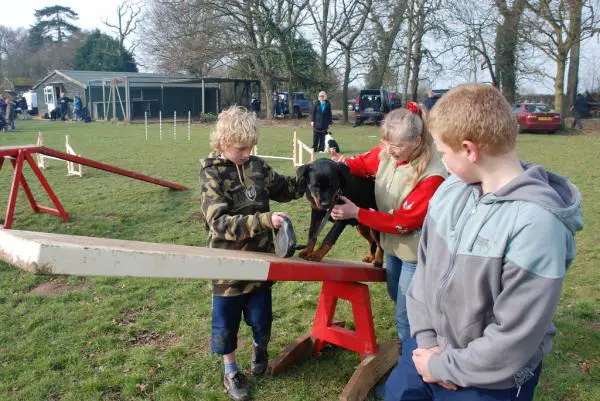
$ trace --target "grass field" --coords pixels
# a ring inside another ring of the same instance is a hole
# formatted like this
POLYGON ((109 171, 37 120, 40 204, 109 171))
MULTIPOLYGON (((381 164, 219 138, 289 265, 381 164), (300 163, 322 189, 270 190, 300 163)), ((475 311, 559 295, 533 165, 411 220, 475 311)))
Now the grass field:
MULTIPOLYGON (((210 283, 201 281, 36 276, 0 263, 0 400, 227 400, 222 387, 221 360, 210 352, 210 283)), ((0 133, 0 146, 35 143, 38 131, 44 132, 44 145, 64 151, 65 134, 70 134, 70 144, 83 156, 189 186, 191 191, 179 192, 84 167, 84 178, 66 177, 66 163, 51 160, 45 174, 71 218, 64 224, 57 216, 32 213, 22 191, 19 195, 13 229, 204 246, 206 234, 199 218, 198 160, 207 154, 210 126, 194 125, 188 142, 186 126, 179 126, 174 140, 171 125, 163 126, 163 140, 159 140, 158 126, 152 125, 146 142, 143 124, 19 122, 17 132, 0 133)), ((600 148, 600 134, 589 133, 582 135, 519 135, 518 148, 522 157, 570 177, 583 193, 584 231, 577 236, 578 255, 567 276, 555 321, 559 331, 553 352, 547 357, 535 400, 581 401, 600 400, 600 209, 599 170, 593 167, 600 148)), ((352 352, 336 349, 325 352, 321 357, 273 378, 250 379, 255 400, 336 400, 360 359, 352 352)), ((319 284, 285 282, 274 286, 274 327, 269 356, 274 357, 283 347, 310 328, 318 297, 319 284)), ((261 129, 260 154, 291 155, 291 135, 296 129, 300 139, 310 144, 312 135, 306 121, 303 126, 265 124, 261 129)), ((364 152, 377 143, 378 131, 373 127, 333 126, 334 133, 344 153, 364 152)), ((378 340, 395 338, 393 311, 383 284, 373 284, 371 290, 378 340)), ((305 199, 286 204, 272 204, 272 209, 289 212, 301 242, 307 238, 309 207, 305 199)), ((346 230, 330 257, 358 260, 367 248, 353 230, 346 230)), ((4 217, 12 170, 6 162, 0 174, 0 220, 4 217)), ((242 369, 248 369, 251 347, 250 330, 244 326, 240 338, 239 359, 242 369)), ((44 193, 28 169, 26 175, 35 195, 48 204, 44 193)), ((279 173, 294 174, 290 161, 271 161, 279 173)), ((351 314, 347 304, 338 310, 339 317, 349 319, 351 314)))

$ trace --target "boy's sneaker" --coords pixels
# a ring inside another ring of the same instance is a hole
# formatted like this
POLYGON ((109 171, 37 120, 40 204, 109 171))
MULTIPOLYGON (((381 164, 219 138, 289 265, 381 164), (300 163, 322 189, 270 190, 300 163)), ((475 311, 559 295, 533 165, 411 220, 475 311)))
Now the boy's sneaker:
POLYGON ((258 376, 264 374, 267 368, 268 364, 268 353, 266 348, 258 348, 254 348, 253 356, 251 362, 251 372, 253 376, 258 376))
POLYGON ((249 385, 245 376, 241 373, 236 371, 224 375, 224 385, 230 398, 236 401, 240 401, 249 400, 249 385))

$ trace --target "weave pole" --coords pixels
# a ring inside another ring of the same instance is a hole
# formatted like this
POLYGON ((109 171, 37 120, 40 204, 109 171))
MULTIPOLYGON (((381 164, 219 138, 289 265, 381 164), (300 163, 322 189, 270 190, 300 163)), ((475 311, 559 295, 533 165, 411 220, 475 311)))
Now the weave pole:
POLYGON ((148 125, 147 112, 143 113, 145 114, 145 136, 147 142, 148 139, 148 125))
POLYGON ((191 139, 191 111, 188 111, 188 141, 192 140, 191 139))
POLYGON ((177 114, 175 110, 173 116, 173 139, 176 140, 176 118, 177 114))
POLYGON ((159 139, 162 140, 162 111, 159 111, 159 139))

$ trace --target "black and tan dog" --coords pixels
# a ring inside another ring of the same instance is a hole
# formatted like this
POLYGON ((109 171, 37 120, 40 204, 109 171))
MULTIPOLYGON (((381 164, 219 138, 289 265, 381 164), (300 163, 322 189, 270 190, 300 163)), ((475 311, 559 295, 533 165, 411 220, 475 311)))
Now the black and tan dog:
POLYGON ((297 176, 303 176, 306 180, 306 194, 312 208, 308 242, 306 248, 298 255, 306 260, 321 261, 331 249, 345 228, 349 224, 355 226, 361 235, 369 241, 369 253, 362 261, 381 267, 383 263, 383 252, 379 243, 379 233, 374 231, 367 227, 358 223, 357 219, 341 220, 331 220, 335 223, 323 240, 319 248, 315 250, 319 228, 335 203, 341 203, 337 197, 342 194, 360 207, 376 209, 376 205, 374 193, 374 180, 351 175, 348 167, 344 164, 338 163, 328 159, 319 159, 311 163, 298 167, 297 176))

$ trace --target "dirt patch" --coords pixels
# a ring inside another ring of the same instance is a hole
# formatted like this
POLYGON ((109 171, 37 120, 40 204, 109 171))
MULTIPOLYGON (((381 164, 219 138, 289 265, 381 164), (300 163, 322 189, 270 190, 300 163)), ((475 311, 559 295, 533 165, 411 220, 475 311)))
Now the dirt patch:
POLYGON ((179 343, 180 339, 179 335, 175 333, 171 332, 163 333, 152 332, 148 330, 144 330, 133 333, 132 337, 130 341, 136 346, 153 346, 159 350, 163 351, 170 347, 179 343))
POLYGON ((591 320, 593 321, 587 320, 582 320, 582 326, 588 329, 590 329, 597 332, 600 332, 600 321, 598 320, 591 320))
POLYGON ((189 221, 204 221, 204 217, 202 212, 200 211, 198 211, 193 213, 186 219, 189 221))
POLYGON ((73 288, 63 279, 58 279, 41 283, 30 291, 27 295, 34 296, 50 296, 62 294, 71 291, 73 288))
POLYGON ((154 307, 144 306, 145 307, 131 308, 125 308, 121 310, 121 316, 112 320, 113 323, 122 326, 128 326, 135 323, 137 315, 141 312, 145 312, 149 311, 150 312, 154 310, 154 307))

